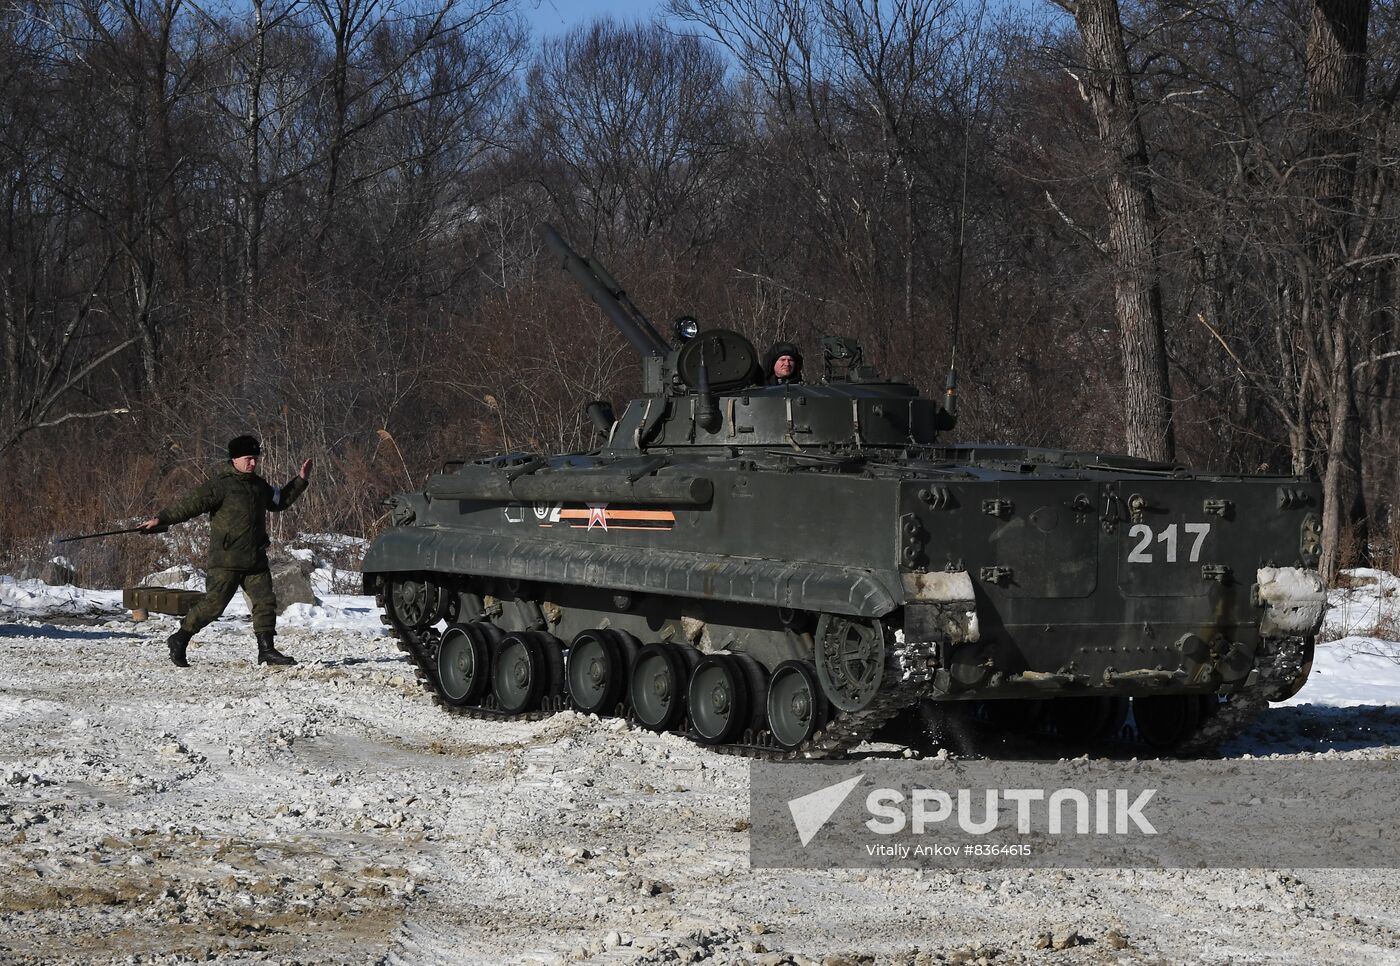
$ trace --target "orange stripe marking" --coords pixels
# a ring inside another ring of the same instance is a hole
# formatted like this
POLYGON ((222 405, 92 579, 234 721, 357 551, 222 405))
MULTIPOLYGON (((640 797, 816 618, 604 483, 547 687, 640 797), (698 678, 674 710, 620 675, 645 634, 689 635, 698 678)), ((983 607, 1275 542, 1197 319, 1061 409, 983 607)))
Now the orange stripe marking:
MULTIPOLYGON (((673 511, 619 510, 608 509, 604 511, 608 520, 644 520, 674 522, 675 516, 673 511)), ((568 520, 572 519, 587 520, 590 515, 590 510, 562 510, 559 518, 568 520)))

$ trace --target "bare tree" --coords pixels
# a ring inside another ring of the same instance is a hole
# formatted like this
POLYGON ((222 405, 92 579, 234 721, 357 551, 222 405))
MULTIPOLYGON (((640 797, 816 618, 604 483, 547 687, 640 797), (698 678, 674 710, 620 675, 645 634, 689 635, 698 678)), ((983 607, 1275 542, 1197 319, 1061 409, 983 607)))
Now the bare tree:
POLYGON ((1312 291, 1304 309, 1308 335, 1325 361, 1329 423, 1326 435, 1323 529, 1323 577, 1330 582, 1339 566, 1339 548, 1344 530, 1354 528, 1357 542, 1364 547, 1366 518, 1362 471, 1360 412, 1356 400, 1353 341, 1363 307, 1354 260, 1362 243, 1364 210, 1360 212, 1354 198, 1365 107, 1369 0, 1315 0, 1307 42, 1309 105, 1308 155, 1312 202, 1306 221, 1307 252, 1315 266, 1312 291))
MULTIPOLYGON (((322 212, 318 241, 324 241, 333 223, 345 179, 345 156, 362 134, 393 113, 416 106, 441 92, 402 80, 418 68, 418 62, 443 39, 486 30, 509 15, 514 0, 308 0, 331 46, 325 87, 329 96, 322 212)), ((458 79, 461 85, 471 86, 473 77, 458 79)))
POLYGON ((550 195, 572 233, 614 251, 625 241, 642 244, 658 233, 670 235, 676 247, 691 247, 712 240, 729 184, 733 154, 732 105, 723 61, 695 37, 677 37, 658 26, 599 20, 544 44, 528 75, 521 116, 531 172, 550 195))
POLYGON ((65 183, 65 131, 54 131, 47 122, 56 115, 61 122, 72 117, 53 72, 45 68, 44 53, 63 40, 52 20, 31 7, 10 6, 1 15, 0 102, 5 105, 6 133, 0 144, 0 332, 0 458, 35 431, 126 412, 125 406, 102 388, 101 376, 139 339, 114 325, 102 298, 121 277, 122 251, 107 244, 73 185, 65 183))
MULTIPOLYGON (((257 427, 273 455, 308 446, 324 459, 323 487, 306 507, 317 528, 372 528, 383 490, 415 482, 441 459, 508 448, 584 448, 594 441, 580 401, 630 395, 636 363, 593 309, 541 262, 533 224, 547 218, 599 253, 654 318, 682 310, 764 339, 854 334, 881 370, 940 382, 954 288, 966 149, 967 275, 960 343, 963 433, 1009 443, 1101 448, 1120 447, 1126 411, 1134 450, 1247 473, 1262 467, 1323 476, 1330 567, 1371 508, 1373 533, 1400 475, 1399 172, 1400 8, 1354 0, 1161 0, 1131 5, 1072 0, 988 16, 980 0, 673 0, 696 34, 604 21, 531 45, 508 0, 254 0, 237 8, 194 0, 17 0, 0 10, 0 457, 45 490, 40 499, 90 523, 184 484, 241 428, 257 427), (115 484, 130 465, 149 477, 115 484)), ((0 507, 0 545, 33 535, 31 522, 0 507)))
POLYGON ((790 0, 771 4, 748 0, 672 0, 671 11, 697 25, 731 52, 755 93, 758 122, 752 136, 769 186, 787 181, 798 210, 780 216, 812 243, 799 260, 774 259, 764 275, 793 291, 821 290, 826 305, 812 306, 824 316, 840 311, 839 326, 858 326, 873 342, 877 359, 925 362, 932 345, 931 317, 947 314, 952 273, 938 270, 954 262, 960 161, 991 84, 981 37, 985 11, 977 2, 961 6, 940 0, 901 0, 888 4, 866 0, 790 0), (831 287, 824 280, 835 277, 844 284, 831 287))
POLYGON ((1127 58, 1117 0, 1055 0, 1076 19, 1086 64, 1078 80, 1081 92, 1091 106, 1105 154, 1104 169, 1109 207, 1108 251, 1117 269, 1114 281, 1116 314, 1121 334, 1126 449, 1131 455, 1170 462, 1175 455, 1171 391, 1168 372, 1157 237, 1159 222, 1134 77, 1127 58))

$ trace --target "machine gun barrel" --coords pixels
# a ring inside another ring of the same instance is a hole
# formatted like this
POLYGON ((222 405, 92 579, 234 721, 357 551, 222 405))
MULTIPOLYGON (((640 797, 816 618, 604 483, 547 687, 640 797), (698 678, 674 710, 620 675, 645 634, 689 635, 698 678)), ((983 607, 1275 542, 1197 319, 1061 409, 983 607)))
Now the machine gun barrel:
MULTIPOLYGON (((665 356, 671 348, 650 323, 629 311, 619 299, 610 285, 590 263, 575 252, 551 225, 542 222, 539 231, 552 253, 561 261, 562 265, 581 285, 587 293, 600 307, 638 353, 644 356, 665 356)), ((610 280, 605 269, 600 272, 610 280)))

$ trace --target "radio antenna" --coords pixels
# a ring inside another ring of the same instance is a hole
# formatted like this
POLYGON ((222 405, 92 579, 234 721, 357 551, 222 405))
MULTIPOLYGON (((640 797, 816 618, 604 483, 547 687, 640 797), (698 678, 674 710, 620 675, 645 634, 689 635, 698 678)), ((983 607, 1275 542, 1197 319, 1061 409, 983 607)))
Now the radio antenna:
MULTIPOLYGON (((950 416, 956 418, 957 399, 956 395, 957 379, 956 374, 957 354, 960 340, 961 310, 965 253, 970 133, 972 119, 975 113, 970 103, 972 97, 964 96, 964 107, 967 112, 964 122, 964 128, 958 235, 951 324, 950 329, 950 356, 945 388, 944 410, 950 416)), ((981 17, 980 12, 969 52, 975 53, 980 47, 981 17)), ((972 70, 970 65, 965 77, 965 95, 971 95, 972 79, 972 70)))
POLYGON ((964 125, 964 134, 959 221, 950 339, 950 356, 945 388, 944 410, 951 416, 956 416, 956 364, 960 333, 962 292, 965 255, 965 240, 970 131, 970 114, 964 125))

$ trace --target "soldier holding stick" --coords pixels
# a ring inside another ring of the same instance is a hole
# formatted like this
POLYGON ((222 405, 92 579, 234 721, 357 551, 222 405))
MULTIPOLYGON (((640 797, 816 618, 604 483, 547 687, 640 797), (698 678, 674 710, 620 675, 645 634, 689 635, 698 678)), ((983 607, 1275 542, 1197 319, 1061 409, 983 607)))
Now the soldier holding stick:
POLYGON ((276 600, 265 550, 270 543, 265 520, 265 512, 282 512, 306 490, 313 460, 305 459, 297 476, 281 487, 272 486, 256 473, 261 451, 258 439, 240 434, 228 444, 229 465, 181 499, 144 522, 139 529, 154 532, 206 513, 210 514, 210 545, 205 594, 182 620, 181 627, 167 639, 171 661, 178 667, 189 667, 185 653, 192 636, 221 615, 240 585, 249 599, 258 650, 258 664, 295 665, 295 659, 278 651, 274 644, 276 625, 276 600))

